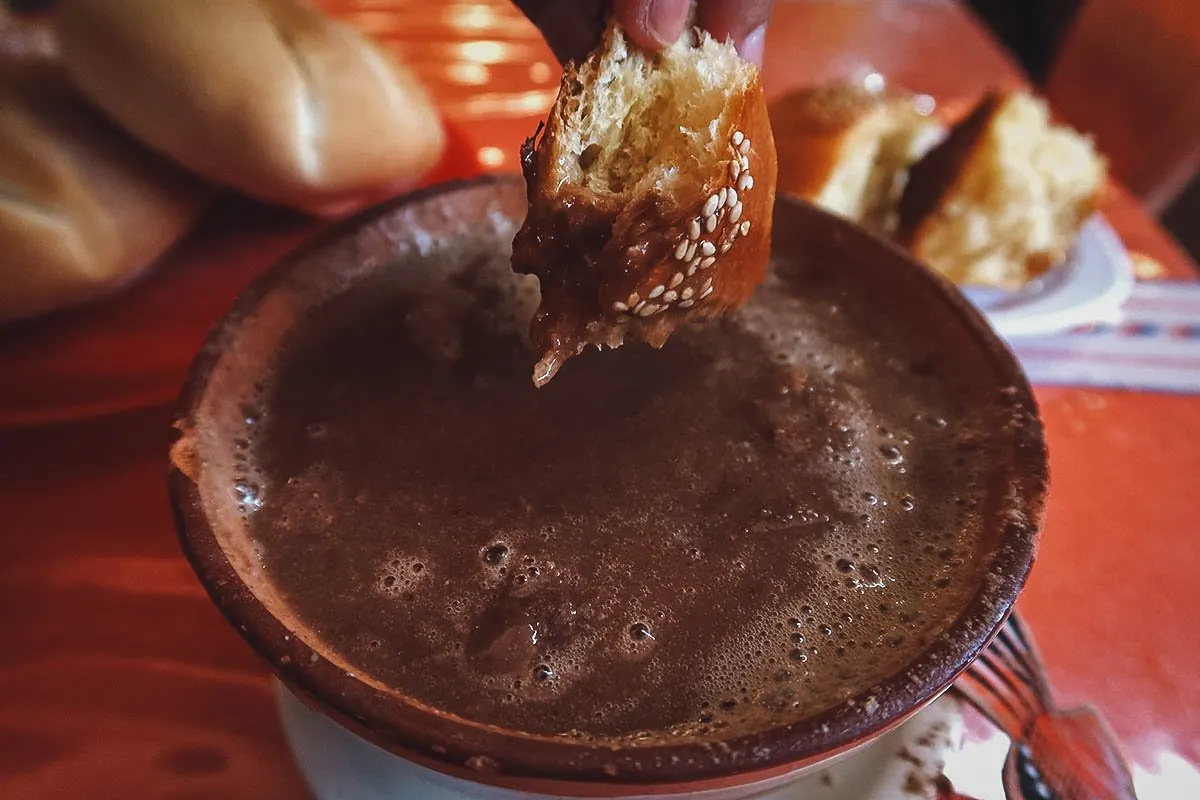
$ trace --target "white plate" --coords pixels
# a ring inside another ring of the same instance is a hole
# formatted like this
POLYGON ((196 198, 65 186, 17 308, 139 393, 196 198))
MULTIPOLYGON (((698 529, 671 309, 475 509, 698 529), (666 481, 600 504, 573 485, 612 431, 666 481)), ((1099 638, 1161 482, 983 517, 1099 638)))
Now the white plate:
POLYGON ((1021 290, 1012 292, 976 287, 966 287, 963 292, 987 317, 997 332, 1005 338, 1048 334, 1091 323, 1114 323, 1120 320, 1121 307, 1133 288, 1134 276, 1129 256, 1118 236, 1100 215, 1095 215, 1083 226, 1072 250, 1063 263, 1021 290))
MULTIPOLYGON (((900 726, 832 763, 795 778, 786 777, 772 782, 776 785, 764 789, 714 790, 688 795, 701 800, 713 800, 734 795, 762 800, 936 800, 935 778, 942 773, 948 756, 960 748, 964 724, 957 699, 943 695, 900 726)), ((570 800, 484 786, 449 777, 404 760, 381 749, 310 709, 276 680, 276 698, 285 735, 300 770, 316 800, 570 800)), ((659 800, 651 796, 639 800, 659 800)))

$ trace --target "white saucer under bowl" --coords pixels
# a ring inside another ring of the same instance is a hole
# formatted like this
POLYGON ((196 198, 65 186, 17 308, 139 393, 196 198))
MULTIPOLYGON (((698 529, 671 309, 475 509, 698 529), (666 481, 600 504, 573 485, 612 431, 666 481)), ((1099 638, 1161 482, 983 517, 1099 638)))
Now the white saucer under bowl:
MULTIPOLYGON (((411 763, 372 744, 310 708, 276 680, 276 696, 283 727, 296 762, 316 800, 565 800, 467 782, 411 763)), ((764 790, 755 800, 931 800, 937 796, 935 779, 941 774, 947 755, 959 749, 962 736, 962 718, 957 699, 945 695, 899 727, 821 770, 764 790)), ((719 796, 708 792, 693 796, 698 800, 719 796)))
POLYGON ((1003 337, 1010 338, 1049 334, 1092 323, 1111 323, 1119 321, 1122 306, 1134 286, 1134 276, 1129 256, 1120 239, 1103 217, 1096 214, 1083 226, 1073 248, 1064 262, 1021 290, 1012 292, 980 287, 966 287, 963 292, 987 317, 996 331, 1003 337))

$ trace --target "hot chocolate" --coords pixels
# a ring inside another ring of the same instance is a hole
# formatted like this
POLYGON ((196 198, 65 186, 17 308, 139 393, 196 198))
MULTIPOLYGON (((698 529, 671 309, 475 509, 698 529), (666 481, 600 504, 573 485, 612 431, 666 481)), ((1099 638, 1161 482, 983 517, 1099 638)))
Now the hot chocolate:
POLYGON ((406 197, 345 223, 281 262, 242 295, 197 356, 184 391, 169 481, 185 551, 216 604, 288 686, 323 712, 394 753, 487 782, 553 794, 638 794, 651 785, 684 793, 712 786, 759 786, 871 739, 934 697, 974 658, 1003 620, 1031 566, 1046 486, 1045 447, 1031 392, 1010 354, 953 289, 898 252, 818 210, 782 199, 776 204, 772 275, 738 316, 678 333, 661 352, 639 346, 569 363, 552 385, 538 391, 528 384, 528 324, 537 300, 536 282, 510 271, 508 251, 527 204, 519 179, 489 178, 406 197))
POLYGON ((292 324, 246 403, 233 484, 264 578, 315 639, 309 643, 363 677, 446 713, 508 729, 600 739, 728 736, 801 719, 842 703, 901 671, 950 627, 983 580, 996 454, 1012 447, 1003 398, 968 362, 970 348, 939 348, 941 318, 884 298, 820 254, 775 264, 774 275, 735 319, 679 333, 662 351, 630 346, 602 358, 574 360, 545 390, 530 386, 525 331, 537 290, 509 271, 504 251, 430 260, 369 274, 292 324))

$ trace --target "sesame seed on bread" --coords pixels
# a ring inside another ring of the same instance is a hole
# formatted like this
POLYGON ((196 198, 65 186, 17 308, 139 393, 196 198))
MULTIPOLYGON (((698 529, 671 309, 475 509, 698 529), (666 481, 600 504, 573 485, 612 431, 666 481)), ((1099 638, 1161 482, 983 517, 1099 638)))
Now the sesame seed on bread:
POLYGON ((527 141, 522 153, 530 204, 526 222, 514 240, 513 268, 539 278, 542 302, 531 325, 531 338, 540 358, 533 373, 536 386, 547 383, 565 361, 591 345, 617 348, 630 336, 660 348, 679 325, 716 318, 743 304, 764 277, 768 261, 776 173, 775 150, 757 67, 740 59, 733 46, 694 28, 659 53, 644 52, 629 43, 618 26, 611 23, 600 45, 583 63, 566 65, 557 100, 543 130, 527 141))

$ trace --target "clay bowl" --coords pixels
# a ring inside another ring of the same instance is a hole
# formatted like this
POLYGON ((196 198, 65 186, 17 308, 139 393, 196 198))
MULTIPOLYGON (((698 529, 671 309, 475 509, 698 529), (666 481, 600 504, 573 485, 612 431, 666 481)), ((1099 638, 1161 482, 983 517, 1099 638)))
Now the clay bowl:
POLYGON ((263 576, 233 491, 236 456, 228 434, 245 416, 240 400, 264 371, 278 343, 304 313, 382 270, 421 269, 439 258, 485 259, 502 268, 524 210, 524 186, 517 177, 494 177, 436 187, 374 208, 334 229, 282 261, 244 292, 196 357, 183 391, 168 483, 184 551, 216 605, 287 686, 311 708, 402 759, 480 784, 562 796, 630 797, 715 790, 722 797, 742 796, 821 764, 887 732, 938 697, 981 652, 1009 612, 1032 566, 1047 486, 1047 463, 1042 429, 1030 388, 1011 354, 959 292, 897 250, 851 225, 798 201, 778 200, 773 250, 776 266, 802 262, 850 273, 872 315, 895 315, 974 388, 964 400, 985 407, 991 446, 986 453, 982 535, 968 560, 970 588, 939 630, 908 665, 868 685, 846 687, 846 701, 804 717, 733 735, 717 744, 688 737, 623 745, 525 733, 476 723, 414 701, 319 647, 319 639, 263 576))

